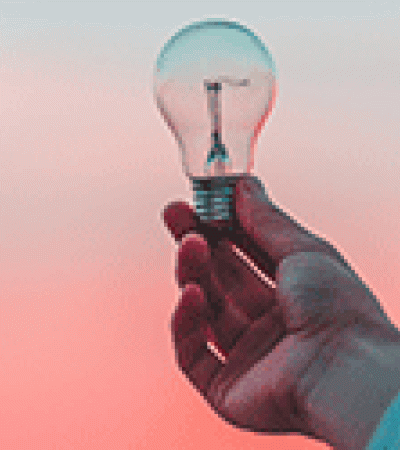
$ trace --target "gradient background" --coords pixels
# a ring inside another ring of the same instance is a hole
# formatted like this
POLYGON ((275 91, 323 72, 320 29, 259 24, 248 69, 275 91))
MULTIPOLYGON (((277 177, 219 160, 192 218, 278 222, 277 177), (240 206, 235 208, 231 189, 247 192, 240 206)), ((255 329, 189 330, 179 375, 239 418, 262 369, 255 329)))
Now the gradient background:
POLYGON ((152 99, 152 66, 163 43, 185 22, 208 15, 228 15, 252 26, 265 38, 279 69, 279 100, 277 110, 260 139, 255 171, 281 205, 338 244, 377 295, 394 323, 400 324, 399 283, 400 272, 399 245, 400 31, 398 2, 365 2, 149 1, 140 2, 5 2, 1 6, 0 239, 0 448, 7 450, 69 450, 216 449, 223 450, 278 449, 323 449, 327 446, 302 437, 264 437, 233 429, 216 416, 178 372, 167 326, 178 297, 173 271, 175 247, 160 222, 160 212, 169 200, 191 198, 189 186, 182 173, 177 145, 162 121, 152 99))

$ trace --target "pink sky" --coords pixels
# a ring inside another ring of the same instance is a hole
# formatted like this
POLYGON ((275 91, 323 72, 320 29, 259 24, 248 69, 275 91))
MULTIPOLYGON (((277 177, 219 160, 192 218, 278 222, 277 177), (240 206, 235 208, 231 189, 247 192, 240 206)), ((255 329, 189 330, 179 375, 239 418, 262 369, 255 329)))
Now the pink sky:
MULTIPOLYGON (((0 248, 1 321, 0 420, 0 447, 7 449, 127 450, 164 448, 177 449, 321 449, 327 447, 300 437, 262 437, 232 429, 217 418, 177 371, 167 325, 178 295, 173 276, 174 247, 158 218, 165 203, 176 198, 191 198, 180 165, 178 148, 164 126, 152 101, 148 74, 138 64, 139 80, 133 89, 127 71, 120 81, 108 81, 97 65, 92 72, 82 59, 40 58, 24 67, 24 62, 31 57, 20 50, 12 63, 5 54, 1 76, 1 225, 0 248)), ((372 89, 359 84, 355 75, 343 88, 286 81, 280 89, 279 108, 260 139, 255 170, 281 204, 341 247, 381 299, 384 307, 394 322, 400 325, 399 282, 400 273, 398 121, 399 86, 376 83, 372 89)))

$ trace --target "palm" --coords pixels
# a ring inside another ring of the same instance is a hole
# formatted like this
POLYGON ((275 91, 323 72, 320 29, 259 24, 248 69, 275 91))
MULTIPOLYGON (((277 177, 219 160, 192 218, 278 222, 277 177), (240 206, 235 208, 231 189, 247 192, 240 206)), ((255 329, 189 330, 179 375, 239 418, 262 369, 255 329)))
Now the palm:
POLYGON ((307 422, 304 403, 308 388, 307 371, 323 350, 326 356, 335 351, 337 342, 353 327, 366 325, 370 323, 383 324, 384 320, 375 304, 368 298, 369 292, 360 285, 356 277, 340 263, 321 253, 300 253, 284 259, 279 266, 276 276, 276 288, 269 286, 258 277, 235 255, 227 241, 214 248, 208 265, 202 267, 192 259, 199 239, 189 236, 180 252, 178 264, 178 280, 181 285, 196 282, 201 285, 208 300, 208 308, 218 313, 208 313, 207 317, 217 341, 228 353, 227 364, 221 365, 208 351, 191 353, 197 360, 186 361, 179 358, 181 346, 185 341, 175 334, 179 363, 189 378, 220 416, 239 427, 261 432, 297 432, 310 435, 312 427, 307 422), (365 296, 366 301, 360 301, 360 296, 365 296))

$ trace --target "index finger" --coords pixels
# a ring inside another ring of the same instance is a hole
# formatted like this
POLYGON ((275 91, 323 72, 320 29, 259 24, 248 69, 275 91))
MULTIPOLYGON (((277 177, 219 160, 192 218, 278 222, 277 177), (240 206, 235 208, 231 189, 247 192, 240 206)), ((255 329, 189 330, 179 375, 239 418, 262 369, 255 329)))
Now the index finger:
POLYGON ((192 207, 188 204, 182 201, 176 201, 167 205, 164 209, 162 215, 163 220, 173 237, 177 242, 181 242, 184 237, 191 232, 198 231, 198 220, 192 207))

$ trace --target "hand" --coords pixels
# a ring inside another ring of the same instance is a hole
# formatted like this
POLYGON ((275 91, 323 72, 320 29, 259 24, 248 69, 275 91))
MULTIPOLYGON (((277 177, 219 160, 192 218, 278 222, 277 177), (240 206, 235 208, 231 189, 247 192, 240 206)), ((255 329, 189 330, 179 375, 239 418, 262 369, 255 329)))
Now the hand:
POLYGON ((211 227, 200 222, 188 204, 180 202, 169 205, 164 212, 164 220, 180 246, 177 264, 177 280, 182 290, 181 300, 173 316, 171 328, 178 362, 185 375, 221 418, 240 428, 262 433, 300 433, 323 441, 341 449, 360 450, 364 448, 387 406, 400 388, 400 334, 385 315, 376 299, 334 247, 305 229, 284 213, 268 199, 260 182, 254 177, 243 177, 237 182, 235 198, 235 224, 232 231, 220 234, 211 227), (233 244, 254 260, 259 268, 273 280, 272 286, 260 278, 236 253, 233 244), (226 361, 216 358, 206 345, 215 342, 226 361))

